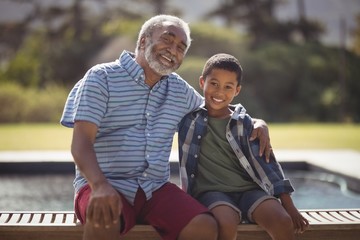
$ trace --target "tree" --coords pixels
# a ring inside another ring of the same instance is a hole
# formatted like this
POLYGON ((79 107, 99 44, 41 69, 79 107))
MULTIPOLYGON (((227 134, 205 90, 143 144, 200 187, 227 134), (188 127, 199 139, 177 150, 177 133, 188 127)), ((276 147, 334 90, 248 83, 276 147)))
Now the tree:
POLYGON ((303 9, 298 21, 290 21, 282 22, 278 21, 274 13, 275 6, 282 3, 285 1, 283 0, 222 0, 217 8, 206 15, 210 18, 217 16, 223 18, 228 26, 234 26, 237 24, 245 25, 248 32, 253 38, 252 44, 253 48, 269 41, 277 41, 292 42, 294 33, 299 32, 306 41, 317 41, 320 35, 323 31, 323 29, 319 23, 312 21, 306 19, 304 9, 305 9, 304 4, 299 4, 299 7, 303 6, 303 9))
POLYGON ((360 56, 360 12, 356 17, 356 27, 353 32, 354 39, 353 41, 352 48, 355 53, 360 56))
MULTIPOLYGON (((32 4, 32 9, 21 23, 10 24, 6 23, 0 27, 1 44, 6 45, 0 51, 1 60, 4 67, 0 71, 0 81, 4 81, 4 78, 12 81, 14 80, 25 86, 37 86, 42 87, 51 81, 70 86, 84 74, 92 57, 109 41, 119 33, 113 28, 114 32, 104 31, 104 27, 110 22, 115 22, 120 26, 128 24, 127 19, 142 19, 148 12, 149 6, 154 8, 154 14, 174 11, 167 6, 165 0, 144 0, 115 2, 111 0, 93 0, 89 1, 79 0, 72 0, 65 5, 54 2, 50 4, 43 4, 42 1, 28 0, 27 4, 32 4), (29 47, 29 43, 35 44, 34 39, 41 45, 36 47, 37 52, 23 49, 29 47), (99 11, 96 16, 92 12, 95 7, 99 11), (143 12, 137 10, 134 6, 143 7, 143 12), (38 64, 27 63, 26 59, 38 64), (23 74, 24 72, 35 73, 30 75, 23 74), (32 27, 36 23, 36 28, 32 27), (88 6, 96 6, 91 8, 88 6)), ((22 3, 24 0, 14 0, 13 4, 22 3)))

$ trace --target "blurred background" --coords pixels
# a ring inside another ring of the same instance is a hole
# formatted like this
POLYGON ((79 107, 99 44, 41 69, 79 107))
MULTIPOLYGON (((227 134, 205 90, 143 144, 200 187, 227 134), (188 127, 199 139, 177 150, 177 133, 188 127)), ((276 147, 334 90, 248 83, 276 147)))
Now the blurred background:
MULTIPOLYGON (((192 45, 178 73, 200 92, 198 81, 205 61, 215 53, 224 52, 236 56, 244 68, 244 79, 241 94, 233 101, 242 103, 251 116, 265 119, 269 124, 271 141, 279 160, 295 161, 296 172, 290 175, 297 190, 293 197, 298 208, 341 208, 360 207, 359 173, 360 165, 360 0, 174 0, 0 0, 0 206, 0 210, 72 210, 73 192, 72 184, 74 165, 69 152, 72 130, 60 126, 59 121, 67 95, 72 87, 92 65, 117 59, 123 50, 133 51, 139 29, 145 20, 159 13, 174 14, 189 22, 192 32, 192 45), (309 172, 308 165, 300 168, 296 162, 306 160, 314 158, 311 163, 326 169, 326 173, 309 172), (358 190, 356 194, 350 192, 348 186, 358 190), (66 165, 68 170, 61 170, 61 165, 66 165), (339 174, 347 179, 339 178, 339 174)), ((173 149, 176 156, 177 143, 175 134, 173 149)))
POLYGON ((232 54, 239 59, 244 69, 244 80, 241 94, 235 101, 243 104, 251 115, 263 118, 270 122, 317 122, 358 123, 360 118, 360 0, 212 0, 204 1, 182 0, 121 0, 0 0, 0 123, 58 122, 69 90, 85 73, 88 68, 97 63, 108 62, 118 58, 123 49, 133 51, 138 31, 145 19, 160 13, 175 14, 190 23, 193 42, 186 58, 178 72, 185 80, 198 89, 198 79, 206 59, 215 53, 224 52, 232 54))

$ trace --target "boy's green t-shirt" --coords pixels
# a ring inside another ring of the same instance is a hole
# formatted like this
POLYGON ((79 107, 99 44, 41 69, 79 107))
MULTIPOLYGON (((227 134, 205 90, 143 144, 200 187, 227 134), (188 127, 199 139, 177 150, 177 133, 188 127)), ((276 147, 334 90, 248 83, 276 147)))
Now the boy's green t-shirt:
POLYGON ((240 192, 258 188, 258 185, 250 178, 245 169, 241 166, 239 161, 232 149, 226 138, 226 126, 230 119, 218 119, 209 117, 207 131, 201 142, 200 155, 198 165, 198 173, 194 185, 193 194, 195 197, 204 192, 209 191, 232 192, 240 192))

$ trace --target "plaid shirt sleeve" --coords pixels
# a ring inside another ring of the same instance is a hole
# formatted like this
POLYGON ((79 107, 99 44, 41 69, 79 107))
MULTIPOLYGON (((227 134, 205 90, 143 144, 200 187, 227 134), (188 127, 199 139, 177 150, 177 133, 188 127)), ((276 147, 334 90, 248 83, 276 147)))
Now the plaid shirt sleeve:
POLYGON ((260 147, 259 140, 249 141, 250 136, 253 129, 253 122, 250 116, 246 114, 243 119, 242 124, 236 124, 236 128, 241 127, 244 129, 241 131, 238 130, 235 132, 242 133, 242 135, 236 137, 240 140, 239 143, 254 173, 253 180, 259 184, 268 194, 278 197, 282 193, 290 193, 294 191, 294 189, 291 184, 290 180, 285 178, 281 165, 276 160, 275 156, 271 156, 270 162, 267 164, 264 154, 261 158, 259 155, 259 149, 260 147))
POLYGON ((193 184, 196 177, 197 171, 197 163, 199 155, 200 149, 200 142, 202 137, 206 132, 207 123, 207 119, 201 111, 197 110, 185 116, 179 125, 178 137, 179 147, 180 174, 181 187, 185 192, 191 193, 191 187, 193 184))

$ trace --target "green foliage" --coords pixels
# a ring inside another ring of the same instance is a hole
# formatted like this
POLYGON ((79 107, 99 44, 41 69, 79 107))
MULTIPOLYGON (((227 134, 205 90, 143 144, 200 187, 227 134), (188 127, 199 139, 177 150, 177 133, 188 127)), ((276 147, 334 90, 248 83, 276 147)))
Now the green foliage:
POLYGON ((140 29, 143 22, 142 20, 131 20, 122 18, 118 18, 118 19, 105 23, 102 29, 103 34, 107 36, 113 36, 124 35, 129 36, 136 40, 139 30, 140 29))
MULTIPOLYGON (((240 60, 244 70, 243 87, 239 96, 235 98, 234 103, 240 102, 245 106, 251 115, 266 119, 271 122, 283 122, 287 121, 304 122, 318 121, 325 122, 343 121, 358 122, 360 118, 360 104, 359 99, 360 83, 354 79, 360 79, 360 71, 358 67, 360 59, 350 52, 346 52, 346 79, 343 87, 339 77, 344 66, 340 66, 340 59, 339 50, 335 48, 330 48, 317 44, 309 44, 297 45, 272 42, 253 50, 247 49, 248 41, 240 36, 233 38, 222 32, 221 37, 215 34, 210 40, 206 40, 214 31, 208 32, 202 28, 198 32, 196 27, 193 36, 203 36, 202 45, 195 50, 189 50, 191 55, 186 58, 178 73, 199 91, 198 81, 203 65, 210 54, 222 52, 229 47, 229 52, 240 60), (229 44, 223 45, 224 39, 232 39, 233 45, 229 44)), ((197 47, 196 42, 192 47, 197 47)))
POLYGON ((239 51, 243 49, 247 48, 247 43, 244 36, 228 28, 223 28, 212 25, 208 23, 199 23, 191 26, 192 34, 193 41, 190 49, 188 54, 194 56, 198 56, 208 58, 213 55, 220 52, 227 53, 231 53, 239 51))
POLYGON ((49 86, 41 90, 29 89, 26 94, 27 100, 26 109, 23 109, 24 115, 24 122, 59 122, 64 106, 65 101, 68 93, 66 89, 60 87, 54 86, 49 86))
MULTIPOLYGON (((201 92, 198 86, 198 80, 205 62, 211 55, 222 52, 230 53, 239 59, 244 69, 243 87, 239 96, 235 98, 234 103, 241 102, 252 116, 263 118, 270 122, 281 122, 290 121, 301 122, 316 121, 327 122, 341 121, 360 122, 360 80, 360 57, 346 50, 343 54, 345 61, 341 58, 340 50, 313 43, 293 44, 277 41, 260 44, 255 48, 251 48, 251 38, 229 28, 222 28, 206 23, 198 23, 191 26, 193 42, 188 54, 180 68, 177 72, 196 89, 201 92)), ((93 22, 77 31, 70 26, 65 27, 58 33, 53 33, 48 29, 34 31, 25 38, 14 57, 7 64, 2 63, 0 71, 0 122, 42 122, 59 120, 68 91, 56 86, 64 86, 70 88, 86 72, 92 59, 106 44, 110 39, 120 35, 129 37, 135 41, 143 20, 130 20, 123 17, 115 20, 104 21, 97 24, 93 22)))
POLYGON ((23 86, 32 87, 36 87, 39 85, 40 75, 41 75, 40 71, 41 61, 40 63, 41 45, 41 41, 31 36, 26 38, 22 46, 15 56, 9 63, 7 68, 0 76, 0 82, 17 82, 23 86))
POLYGON ((20 118, 21 120, 23 117, 23 106, 25 106, 26 102, 26 98, 24 94, 24 90, 21 86, 13 84, 1 84, 0 87, 0 122, 4 123, 5 122, 18 122, 20 118))
MULTIPOLYGON (((266 105, 266 119, 273 121, 325 121, 330 119, 334 122, 339 117, 333 114, 338 111, 339 105, 335 98, 330 98, 329 92, 338 91, 339 86, 338 79, 337 57, 331 50, 327 50, 319 46, 309 45, 297 46, 272 43, 257 50, 245 58, 244 68, 247 73, 246 78, 252 82, 250 91, 252 96, 261 100, 262 103, 266 105), (327 101, 323 102, 325 92, 327 101)), ((252 100, 243 99, 246 102, 252 100)))
POLYGON ((356 54, 360 56, 360 12, 356 17, 356 26, 354 30, 353 31, 354 41, 353 39, 353 44, 352 48, 356 54))
POLYGON ((200 88, 199 87, 199 78, 202 72, 203 67, 207 59, 208 58, 194 57, 190 56, 186 58, 185 58, 184 62, 178 70, 177 73, 191 85, 198 91, 201 92, 200 88))
POLYGON ((63 108, 68 92, 63 88, 55 86, 49 86, 43 89, 25 88, 19 85, 11 83, 0 85, 0 123, 13 122, 58 122, 62 114, 63 108))

